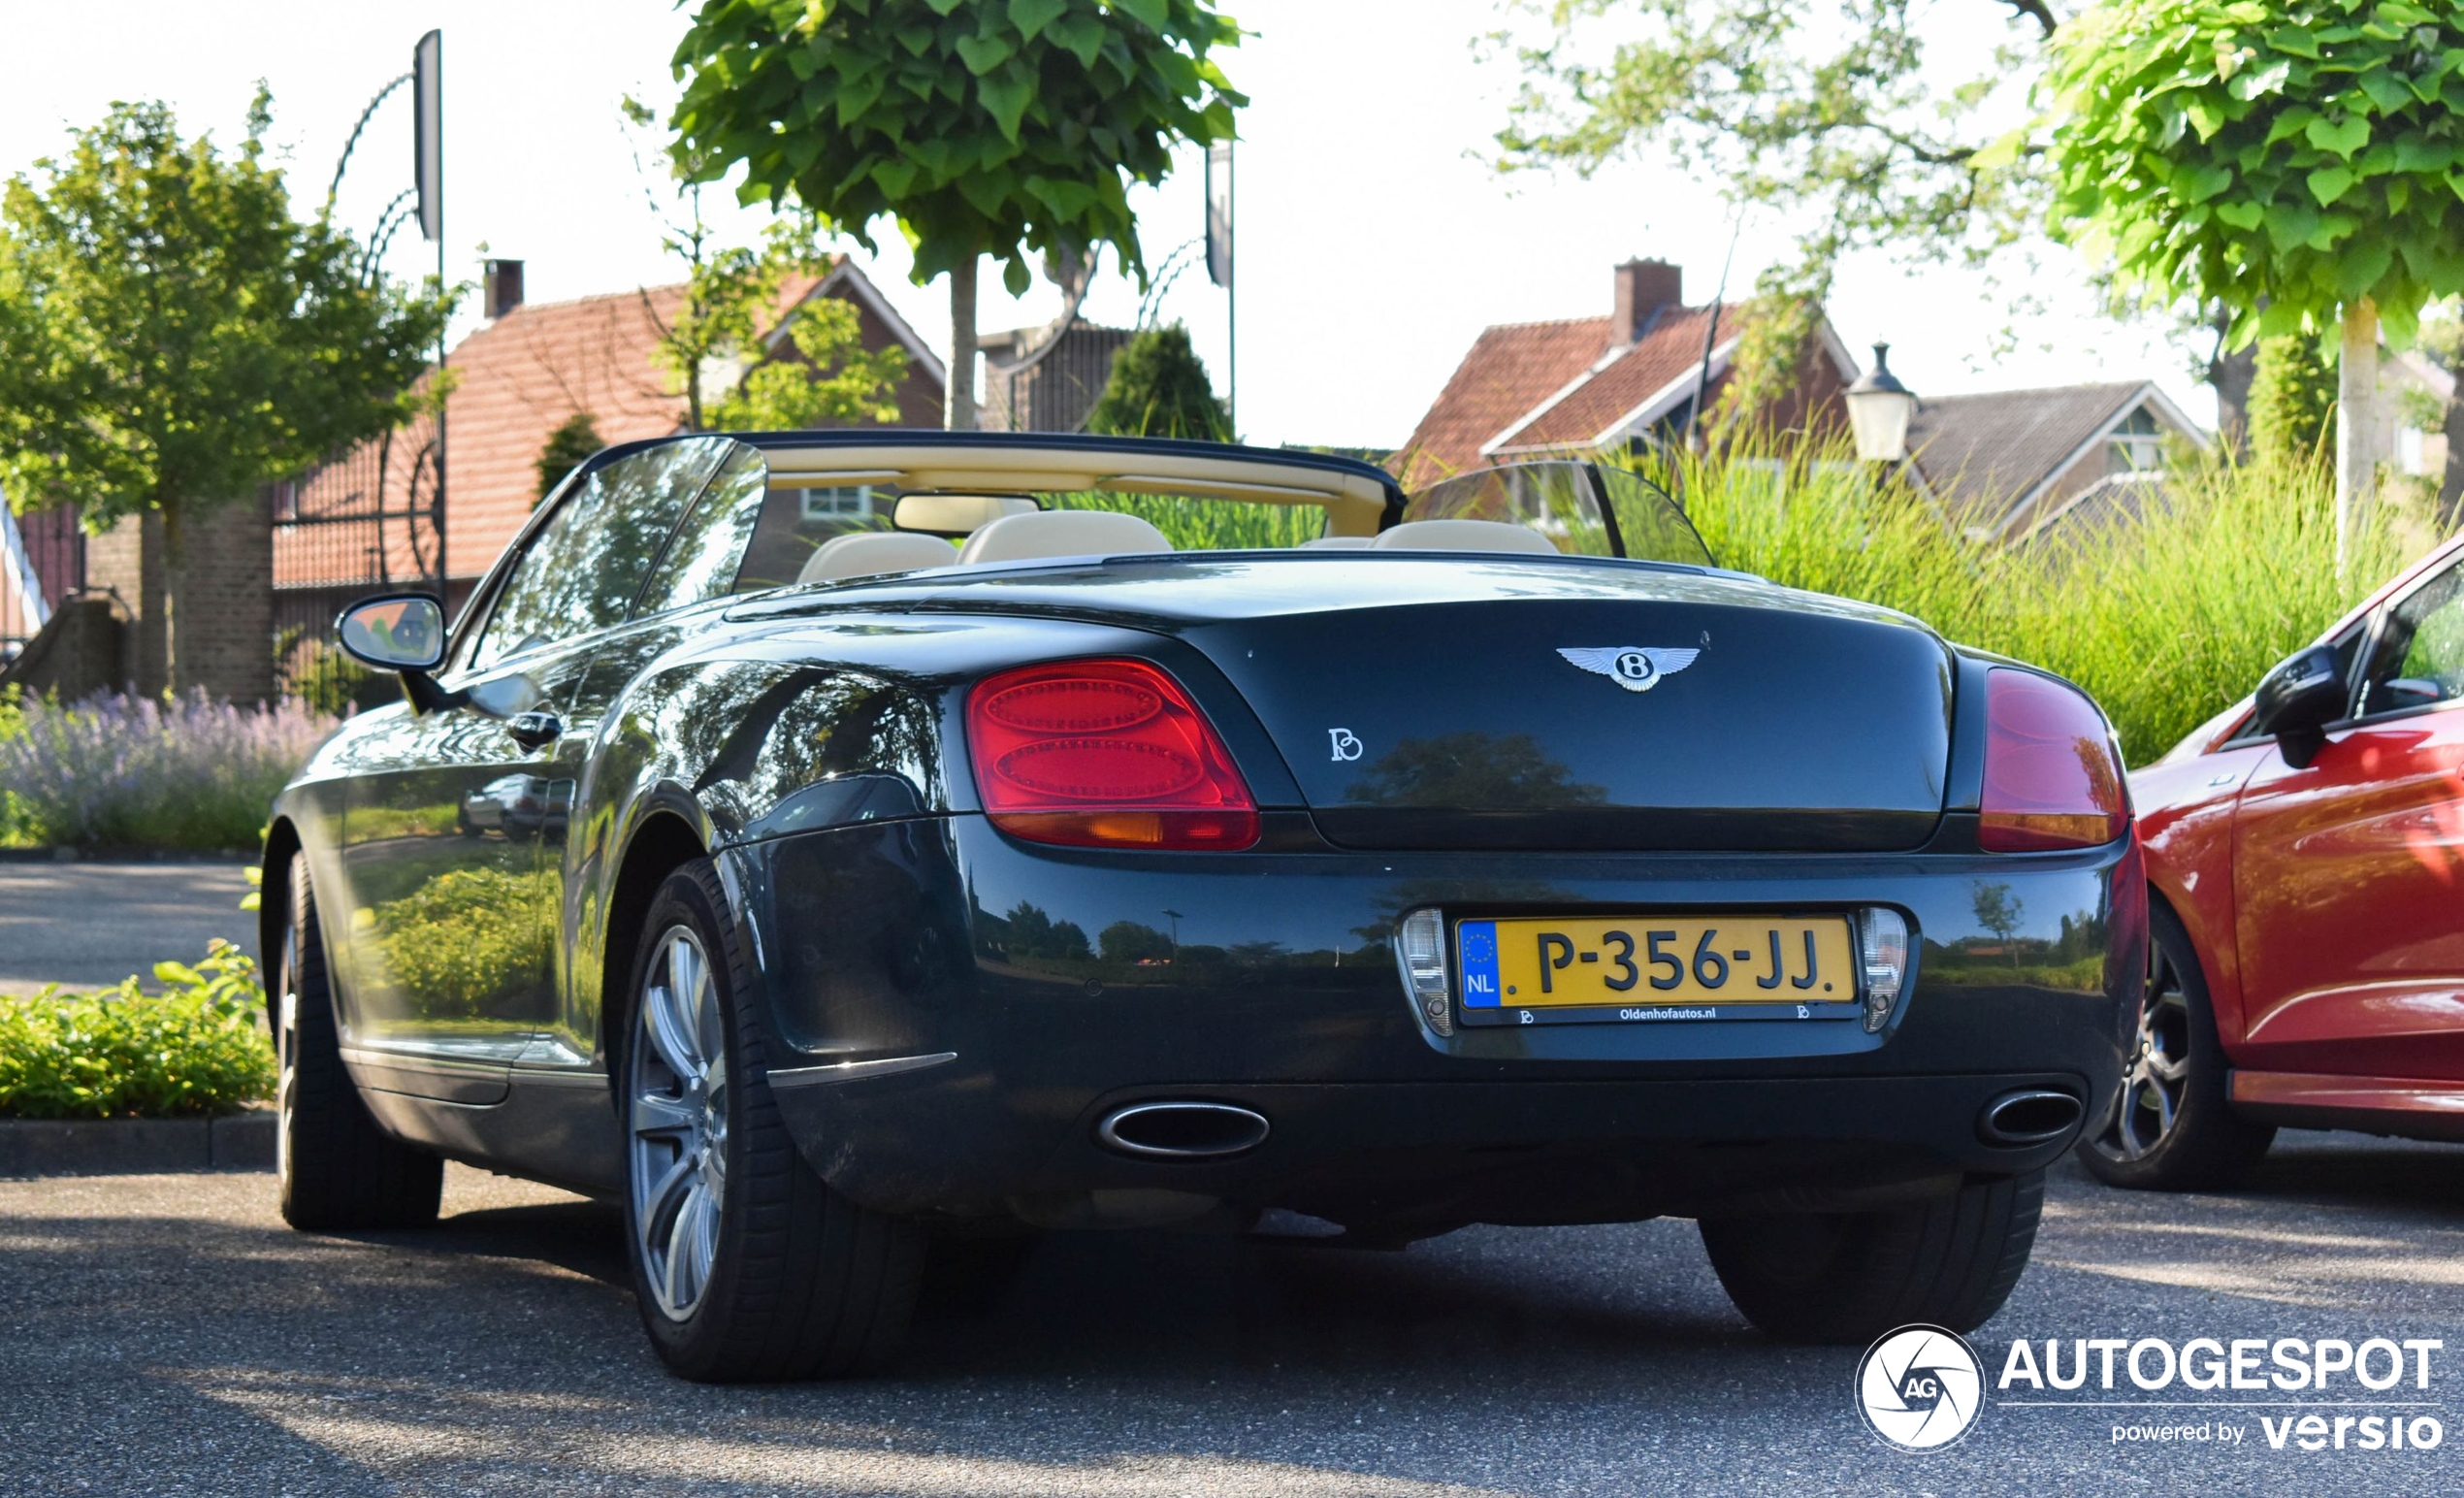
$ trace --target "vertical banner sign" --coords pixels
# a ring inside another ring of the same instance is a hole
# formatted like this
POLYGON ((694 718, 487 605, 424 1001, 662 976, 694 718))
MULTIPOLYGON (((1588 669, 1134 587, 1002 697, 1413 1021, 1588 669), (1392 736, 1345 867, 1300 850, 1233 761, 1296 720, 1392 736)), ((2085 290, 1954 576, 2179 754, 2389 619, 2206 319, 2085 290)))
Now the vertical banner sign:
MULTIPOLYGON (((432 29, 414 47, 413 86, 417 209, 422 236, 438 247, 438 284, 440 294, 446 285, 445 247, 442 236, 441 33, 432 29)), ((437 545, 437 590, 439 600, 452 606, 447 590, 446 414, 443 401, 439 401, 435 417, 433 501, 437 545)), ((441 378, 446 357, 443 334, 440 330, 437 366, 441 378)))
POLYGON ((1228 140, 1210 145, 1206 159, 1206 246, 1208 273, 1215 285, 1229 289, 1233 284, 1233 144, 1228 140))
POLYGON ((1234 289, 1233 143, 1227 140, 1209 145, 1206 160, 1206 254, 1210 280, 1227 291, 1227 355, 1226 410, 1234 419, 1233 437, 1237 441, 1237 293, 1234 289))
POLYGON ((433 244, 442 238, 441 159, 441 32, 433 30, 420 39, 414 49, 413 83, 415 133, 415 179, 418 218, 423 238, 433 244))

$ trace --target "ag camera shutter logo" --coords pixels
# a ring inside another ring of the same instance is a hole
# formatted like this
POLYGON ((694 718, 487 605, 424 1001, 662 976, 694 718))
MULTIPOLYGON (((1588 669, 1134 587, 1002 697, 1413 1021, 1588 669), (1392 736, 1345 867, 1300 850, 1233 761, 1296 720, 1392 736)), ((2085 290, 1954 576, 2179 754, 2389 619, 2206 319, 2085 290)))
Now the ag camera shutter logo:
POLYGON ((1941 1327, 1919 1323, 1895 1329, 1877 1340, 1864 1354, 1857 1369, 1855 1390, 1858 1406, 1867 1425, 1880 1440, 1904 1451, 1923 1452, 1943 1449, 1962 1439, 1981 1413, 1985 1379, 1980 1357, 1961 1337, 1941 1327))

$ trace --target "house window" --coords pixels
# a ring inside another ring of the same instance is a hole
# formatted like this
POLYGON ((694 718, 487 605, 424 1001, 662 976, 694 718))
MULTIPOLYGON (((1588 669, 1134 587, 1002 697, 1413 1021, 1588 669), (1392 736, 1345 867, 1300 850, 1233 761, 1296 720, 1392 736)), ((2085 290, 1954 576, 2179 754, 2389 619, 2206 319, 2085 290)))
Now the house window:
POLYGON ((2114 431, 2109 441, 2107 473, 2120 473, 2159 470, 2163 465, 2164 431, 2147 406, 2142 405, 2131 412, 2114 431))
POLYGON ((801 517, 808 522, 871 518, 874 514, 872 486, 863 486, 838 488, 809 488, 801 491, 801 517))

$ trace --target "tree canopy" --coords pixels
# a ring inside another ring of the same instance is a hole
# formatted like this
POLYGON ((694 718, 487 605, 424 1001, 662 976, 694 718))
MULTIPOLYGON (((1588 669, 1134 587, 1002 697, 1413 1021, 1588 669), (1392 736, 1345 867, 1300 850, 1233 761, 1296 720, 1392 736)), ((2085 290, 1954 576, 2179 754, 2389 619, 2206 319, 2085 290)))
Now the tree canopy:
POLYGON ((145 509, 164 512, 175 538, 181 508, 249 498, 260 482, 291 474, 406 416, 449 305, 436 286, 415 294, 370 274, 361 246, 328 223, 294 218, 280 171, 265 157, 271 100, 260 91, 241 148, 227 153, 207 137, 181 138, 171 111, 159 103, 116 105, 99 125, 75 133, 67 152, 12 180, 0 198, 0 477, 20 508, 74 502, 95 527, 145 509))
POLYGON ((1203 144, 1232 136, 1234 110, 1243 103, 1208 53, 1238 42, 1238 25, 1192 0, 705 0, 673 58, 678 77, 690 79, 672 116, 678 150, 706 181, 744 166, 743 200, 781 204, 792 195, 871 249, 870 225, 892 215, 913 243, 920 284, 980 254, 1000 257, 1013 294, 1032 283, 1026 252, 1112 244, 1132 273, 1145 265, 1124 188, 1167 176, 1176 140, 1203 144))
POLYGON ((2032 228, 2042 194, 2029 158, 1979 159, 1995 137, 1994 104, 2015 106, 2057 23, 2042 0, 1993 0, 2008 26, 1984 67, 1963 67, 1929 49, 1944 28, 1939 9, 1895 0, 1553 0, 1545 34, 1514 48, 1527 81, 1498 138, 1498 165, 1508 170, 1563 166, 1588 176, 1623 155, 1648 148, 1712 181, 1740 206, 1767 208, 1806 220, 1798 261, 1778 267, 1765 289, 1820 293, 1838 255, 1877 245, 1915 259, 1983 262, 2032 228), (1604 27, 1630 19, 1619 41, 1604 42, 1604 27))
POLYGON ((972 425, 976 264, 986 254, 1001 260, 1013 295, 1031 286, 1030 255, 1065 265, 1112 244, 1123 271, 1145 283, 1146 267, 1126 188, 1165 179, 1176 143, 1229 140, 1241 96, 1209 54, 1238 43, 1240 28, 1201 0, 703 0, 672 61, 686 87, 671 115, 675 158, 693 181, 717 181, 742 168, 741 200, 782 206, 791 198, 870 250, 874 223, 890 216, 913 247, 916 283, 951 275, 953 325, 949 416, 954 425, 972 425))
POLYGON ((2062 30, 2048 81, 2060 108, 2049 139, 2058 228, 2112 260, 2123 278, 2158 296, 2191 295, 2231 308, 2235 339, 2326 330, 2350 305, 2372 303, 2396 343, 2410 342, 2424 303, 2464 292, 2464 14, 2394 0, 2106 0, 2062 30))

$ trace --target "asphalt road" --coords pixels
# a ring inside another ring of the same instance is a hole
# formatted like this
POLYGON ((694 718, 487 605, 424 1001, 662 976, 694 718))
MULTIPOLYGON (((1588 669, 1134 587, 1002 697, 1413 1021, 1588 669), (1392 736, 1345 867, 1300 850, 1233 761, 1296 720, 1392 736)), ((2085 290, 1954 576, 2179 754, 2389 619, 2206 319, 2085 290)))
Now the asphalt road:
POLYGON ((97 862, 0 861, 0 994, 34 993, 54 981, 74 990, 108 987, 134 973, 152 987, 151 966, 164 959, 194 962, 216 936, 255 954, 254 919, 237 909, 246 891, 243 859, 189 862, 97 862))
POLYGON ((1781 1349, 1753 1334, 1727 1306, 1686 1221, 1561 1230, 1475 1229, 1390 1254, 1158 1235, 1051 1236, 999 1285, 943 1284, 900 1374, 869 1383, 718 1389, 672 1381, 651 1359, 622 1280, 618 1219, 602 1206, 455 1168, 443 1225, 424 1233, 341 1239, 294 1235, 279 1225, 262 1174, 0 1182, 0 1492, 65 1493, 1293 1494, 1323 1495, 1906 1492, 2415 1493, 2464 1486, 2464 1149, 2289 1135, 2254 1190, 2206 1199, 2109 1193, 2067 1165, 2058 1173, 2035 1263, 2006 1311, 1972 1339, 1994 1375, 2013 1338, 2441 1338, 2428 1390, 2371 1395, 2344 1383, 2335 1398, 2411 1398, 2453 1435, 2437 1450, 2271 1450, 2258 1422, 2305 1411, 2156 1408, 2124 1383, 2124 1409, 1988 1407, 1964 1443, 1923 1457, 1881 1447, 1851 1407, 1856 1350, 1781 1349), (2242 1443, 2115 1444, 2113 1425, 2152 1421, 2244 1428, 2242 1443))

